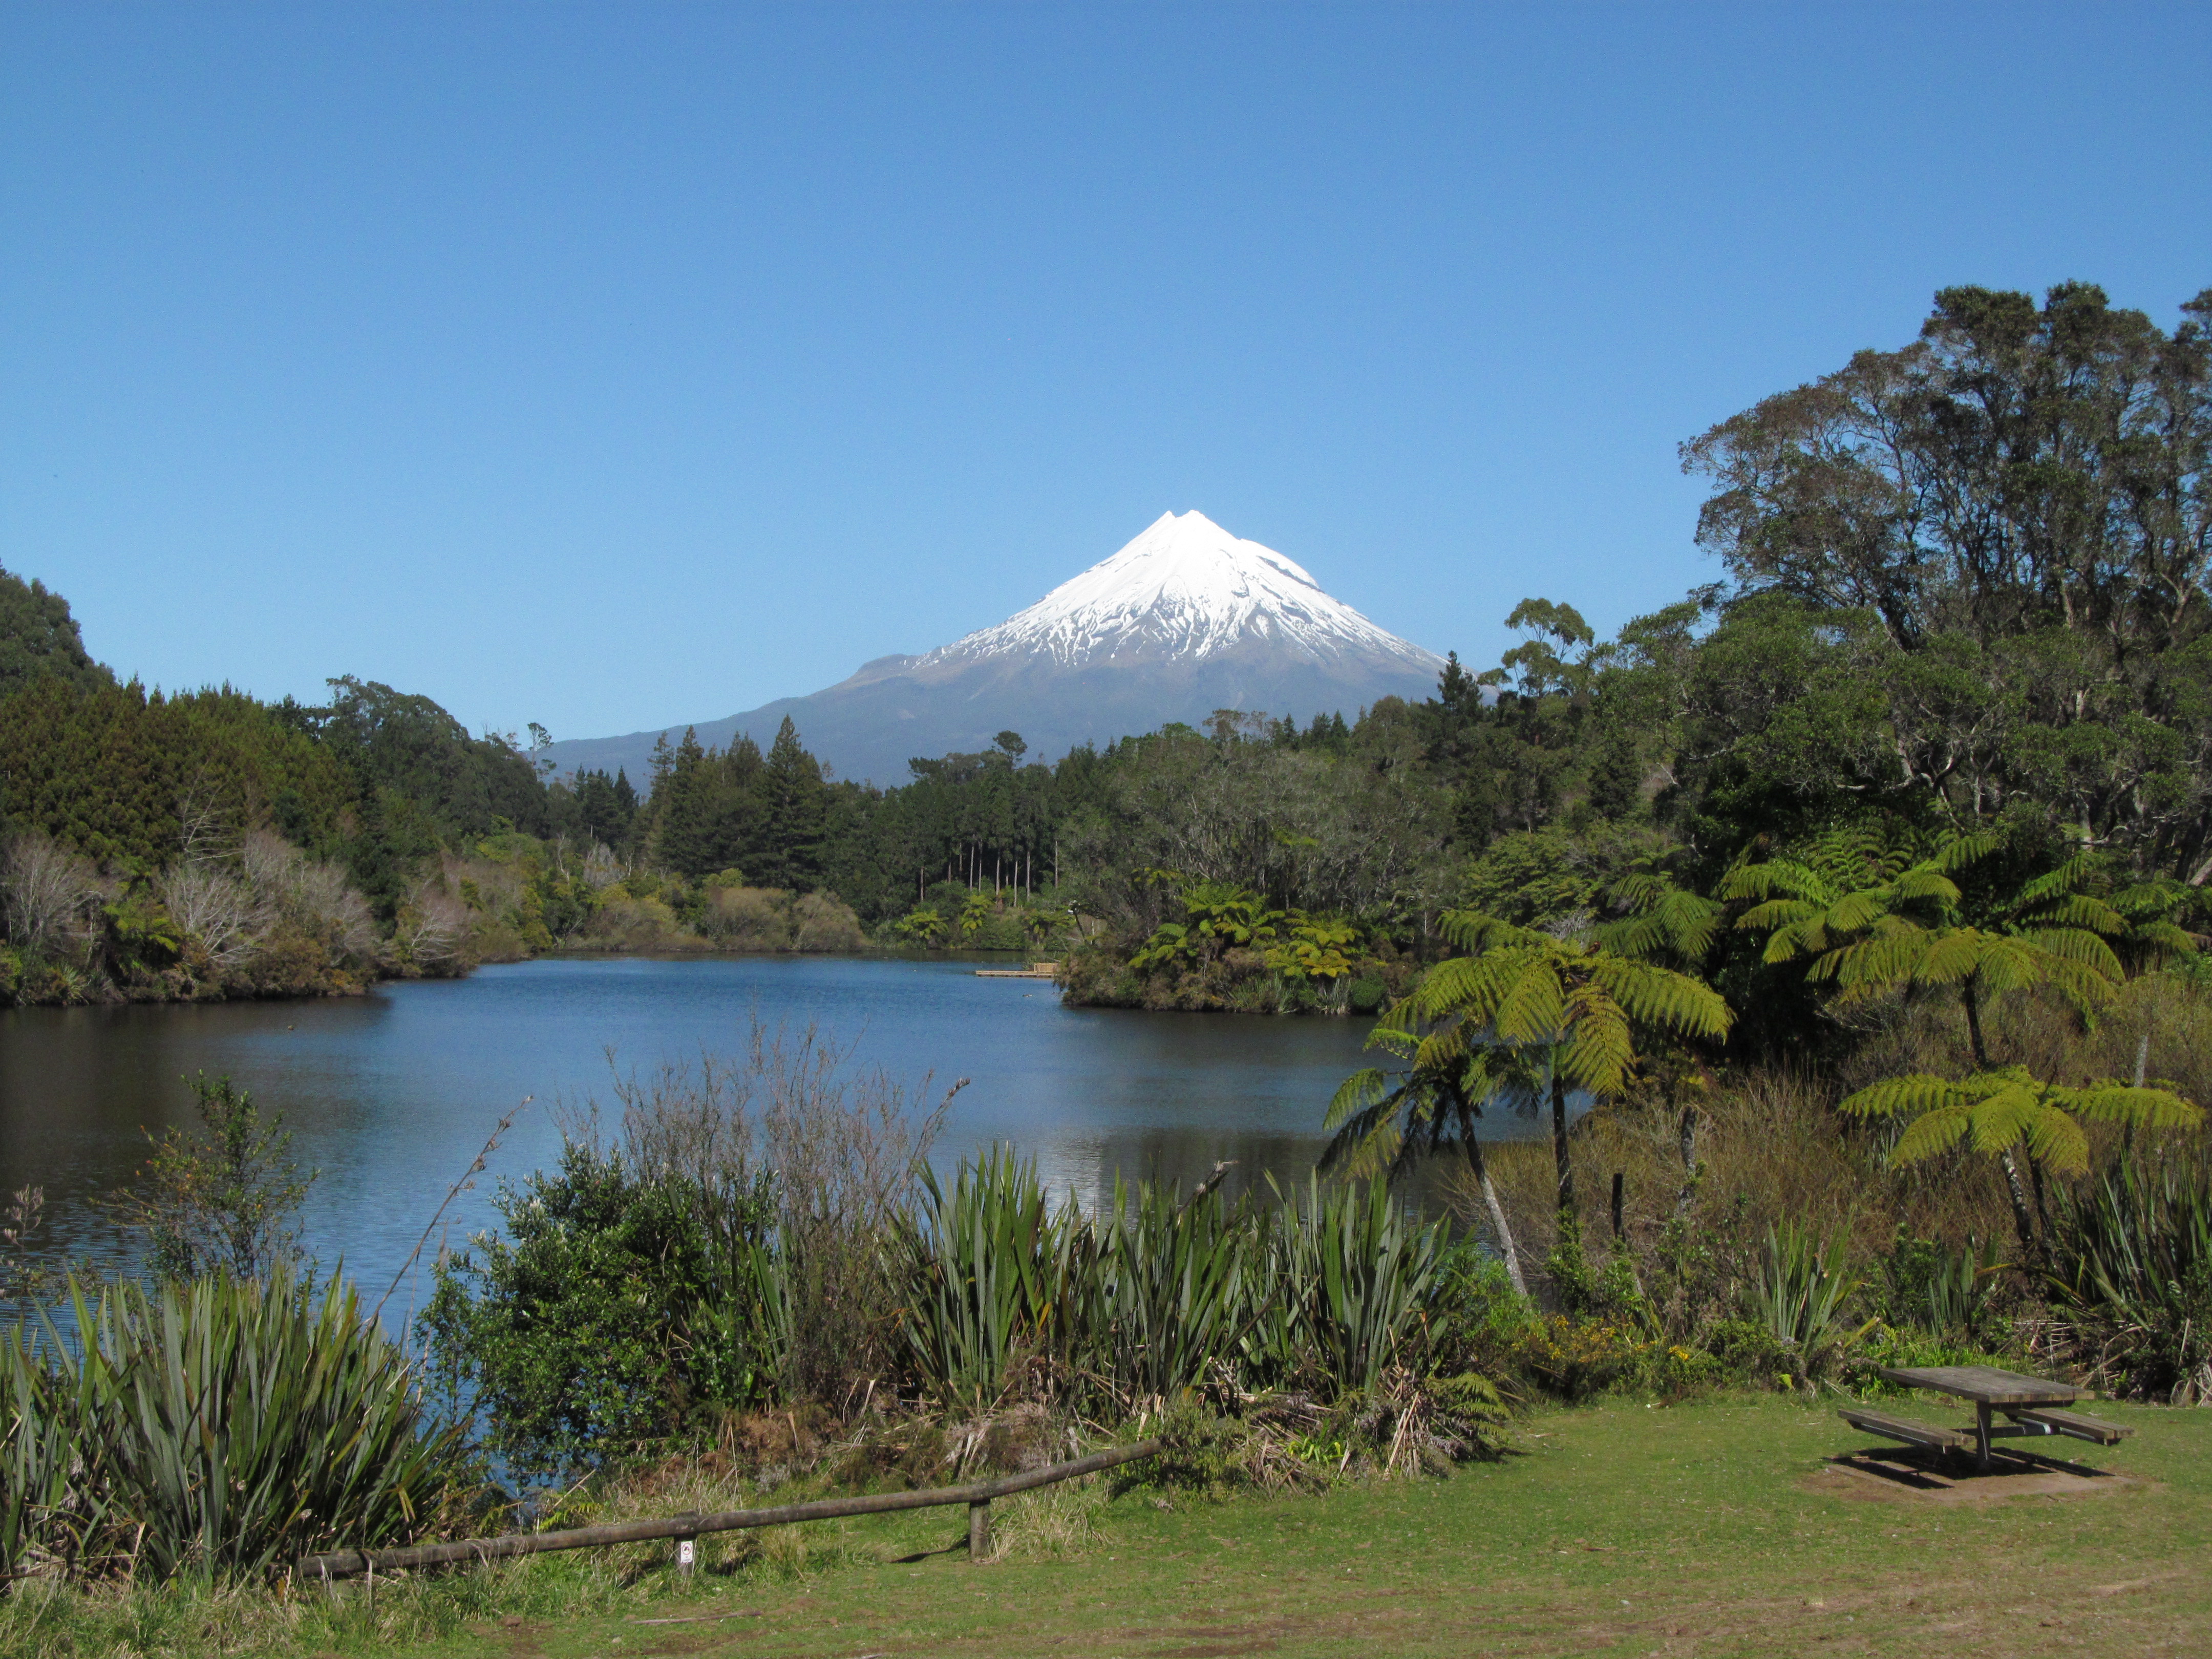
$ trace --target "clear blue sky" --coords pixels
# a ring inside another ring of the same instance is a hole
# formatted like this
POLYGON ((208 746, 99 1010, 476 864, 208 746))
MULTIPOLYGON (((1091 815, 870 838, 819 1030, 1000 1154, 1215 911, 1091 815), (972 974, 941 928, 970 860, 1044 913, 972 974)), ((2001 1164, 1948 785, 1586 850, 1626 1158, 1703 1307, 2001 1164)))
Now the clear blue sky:
POLYGON ((1691 544, 1698 489, 1676 470, 1675 444, 1760 397, 1912 336, 1938 286, 2094 280, 2166 324, 2212 276, 2212 6, 100 6, 0 3, 0 563, 64 591, 99 658, 167 687, 228 679, 272 698, 349 672, 434 696, 468 723, 584 737, 726 714, 1000 619, 1170 510, 1194 507, 1306 563, 1325 586, 1395 632, 1487 664, 1524 594, 1571 600, 1607 629, 1715 574, 1691 544))

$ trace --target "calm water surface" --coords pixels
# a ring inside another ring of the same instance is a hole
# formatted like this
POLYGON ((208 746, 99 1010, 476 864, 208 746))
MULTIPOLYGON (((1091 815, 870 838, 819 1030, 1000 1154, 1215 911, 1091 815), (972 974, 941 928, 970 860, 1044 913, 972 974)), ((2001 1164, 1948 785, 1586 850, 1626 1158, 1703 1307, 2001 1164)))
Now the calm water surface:
MULTIPOLYGON (((976 978, 971 963, 884 958, 568 959, 489 967, 462 981, 386 985, 367 998, 270 1004, 0 1012, 0 1185, 43 1184, 48 1199, 45 1251, 115 1261, 119 1243, 93 1201, 123 1182, 146 1154, 145 1133, 191 1117, 185 1074, 228 1075, 285 1114, 300 1160, 321 1170, 305 1216, 310 1248, 380 1291, 501 1114, 534 1097, 483 1178, 448 1214, 453 1238, 489 1224, 495 1179, 550 1164, 558 1148, 553 1107, 611 1098, 609 1053, 623 1073, 741 1049, 752 1017, 796 1030, 811 1022, 914 1091, 966 1077, 938 1151, 941 1164, 990 1143, 1010 1142, 1036 1157, 1047 1181, 1093 1201, 1115 1175, 1196 1178, 1222 1158, 1238 1159, 1237 1179, 1304 1175, 1316 1154, 1328 1098, 1362 1057, 1366 1022, 1066 1009, 1048 982, 976 978)), ((1508 1119, 1500 1133, 1535 1132, 1508 1119)))

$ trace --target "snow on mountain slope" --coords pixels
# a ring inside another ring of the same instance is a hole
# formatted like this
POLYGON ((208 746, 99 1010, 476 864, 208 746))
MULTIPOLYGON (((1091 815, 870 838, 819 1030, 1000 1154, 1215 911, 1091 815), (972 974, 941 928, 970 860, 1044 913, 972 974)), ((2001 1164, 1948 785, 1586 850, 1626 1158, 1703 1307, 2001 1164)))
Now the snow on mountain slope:
MULTIPOLYGON (((700 743, 723 747, 744 733, 765 748, 787 715, 807 745, 840 775, 888 785, 905 781, 908 758, 986 750, 1001 730, 1021 732, 1036 758, 1055 758, 1073 746, 1152 731, 1172 720, 1195 724, 1219 708, 1265 711, 1300 720, 1334 710, 1349 717, 1385 696, 1417 700, 1433 692, 1442 659, 1389 633, 1324 592, 1306 571, 1283 554, 1237 538, 1196 511, 1164 515, 1122 549, 1011 618, 920 656, 880 657, 827 689, 695 726, 700 743)), ((563 741, 547 751, 561 770, 620 767, 641 784, 655 738, 678 742, 684 726, 617 738, 563 741)))
POLYGON ((1258 543, 1237 538, 1196 511, 1165 514, 1116 553, 1054 589, 1042 600, 1006 621, 927 653, 911 666, 915 672, 1001 657, 1047 659, 1066 668, 1161 659, 1202 659, 1253 645, 1273 644, 1287 657, 1323 661, 1351 655, 1400 662, 1426 673, 1441 669, 1442 659, 1394 636, 1323 592, 1304 569, 1289 558, 1258 543))

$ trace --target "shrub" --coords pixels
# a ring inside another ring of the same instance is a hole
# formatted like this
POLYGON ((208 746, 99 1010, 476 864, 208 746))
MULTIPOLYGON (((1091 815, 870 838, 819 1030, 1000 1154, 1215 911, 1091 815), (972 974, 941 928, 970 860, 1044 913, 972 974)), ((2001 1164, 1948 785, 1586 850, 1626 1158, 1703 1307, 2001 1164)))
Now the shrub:
POLYGON ((1446 1249, 1439 1258, 1425 1310, 1426 1348, 1431 1365, 1443 1371, 1469 1370, 1490 1376, 1513 1376, 1512 1355, 1523 1337, 1544 1322, 1532 1301, 1514 1289, 1504 1262, 1466 1237, 1446 1249))
POLYGON ((927 1176, 923 1212, 903 1230, 905 1328, 910 1360, 928 1396, 951 1411, 986 1411, 1012 1390, 1069 1395, 1079 1407, 1125 1416, 1154 1412, 1198 1390, 1237 1394, 1292 1389, 1331 1401, 1369 1395, 1388 1369, 1415 1356, 1425 1297, 1443 1248, 1442 1226, 1414 1224, 1382 1185, 1325 1188, 1312 1181, 1299 1204, 1230 1203, 1209 1187, 1187 1196, 1179 1186, 1117 1182, 1110 1204, 1094 1220, 1072 1201, 1049 1206, 1030 1165, 1002 1152, 960 1168, 950 1194, 927 1176))
POLYGON ((1607 1323, 1555 1315, 1523 1331, 1510 1355, 1515 1371, 1541 1387, 1546 1393, 1571 1402, 1604 1392, 1633 1378, 1653 1344, 1637 1333, 1607 1323))
POLYGON ((1971 1346, 1984 1346, 2000 1324, 1999 1310, 2004 1297, 2008 1265, 1994 1242, 1970 1238, 1963 1249, 1949 1249, 1933 1241, 1907 1237, 1901 1231, 1895 1246, 1881 1261, 1878 1291, 1881 1316, 1891 1328, 1913 1328, 1971 1346))
POLYGON ((899 1221, 897 1252, 902 1268, 902 1327, 909 1360, 928 1395, 955 1412, 987 1412, 999 1402, 1018 1357, 1056 1342, 1064 1352, 1089 1334, 1070 1329, 1080 1316, 1065 1302, 1083 1275, 1069 1257, 1074 1250, 1096 1253, 1074 1205, 1052 1211, 1036 1176, 1034 1163, 998 1148, 973 1165, 963 1159, 948 1194, 931 1171, 923 1170, 921 1212, 899 1221))
POLYGON ((235 1088, 227 1076, 210 1082, 204 1074, 190 1080, 206 1139, 171 1128, 155 1146, 137 1182, 110 1202, 126 1225, 144 1235, 151 1268, 163 1277, 188 1280, 216 1270, 250 1280, 299 1261, 297 1212, 316 1175, 301 1176, 289 1156, 290 1134, 277 1113, 264 1125, 249 1092, 235 1088))
POLYGON ((712 1407, 742 1407, 774 1391, 779 1362, 768 1313, 779 1297, 764 1291, 757 1256, 765 1250, 771 1209, 762 1182, 710 1187, 677 1171, 639 1166, 622 1152, 568 1139, 557 1170, 502 1186, 495 1201, 507 1237, 478 1237, 463 1254, 442 1263, 420 1325, 457 1398, 465 1383, 486 1421, 486 1445, 526 1474, 569 1471, 700 1426, 712 1407))
POLYGON ((1261 1308, 1250 1346, 1258 1382, 1310 1389, 1327 1399, 1372 1395, 1386 1369, 1399 1362, 1411 1344, 1444 1253, 1443 1225, 1414 1223, 1382 1182, 1326 1188, 1310 1178, 1303 1203, 1275 1210, 1262 1230, 1269 1244, 1253 1295, 1261 1308))
POLYGON ((847 1053, 809 1031, 790 1039, 756 1024, 743 1056, 617 1080, 621 1131, 609 1141, 593 1107, 567 1116, 559 1169, 502 1188, 496 1201, 505 1234, 478 1236, 464 1254, 442 1263, 422 1327, 453 1391, 473 1390, 494 1449, 533 1474, 602 1464, 666 1441, 703 1434, 720 1415, 763 1401, 818 1400, 849 1411, 899 1365, 898 1303, 886 1258, 894 1220, 911 1205, 918 1169, 945 1109, 919 1114, 881 1072, 844 1073, 847 1053))

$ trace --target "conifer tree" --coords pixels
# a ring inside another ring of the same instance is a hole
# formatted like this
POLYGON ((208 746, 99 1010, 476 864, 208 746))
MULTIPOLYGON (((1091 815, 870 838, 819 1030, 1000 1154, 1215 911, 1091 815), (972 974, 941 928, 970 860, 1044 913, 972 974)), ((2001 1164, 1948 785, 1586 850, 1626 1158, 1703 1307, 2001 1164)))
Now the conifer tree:
POLYGON ((76 686, 88 688, 110 678, 87 654, 66 599, 35 580, 27 582, 0 567, 0 696, 42 676, 54 676, 76 686))
POLYGON ((762 781, 767 860, 763 875, 772 878, 772 885, 811 891, 821 881, 827 811, 827 788, 817 761, 801 746, 793 721, 785 717, 766 758, 762 781))
POLYGON ((719 767, 697 741, 696 729, 689 728, 672 754, 665 779, 655 788, 653 800, 657 810, 653 851, 658 862, 690 878, 708 874, 721 867, 717 860, 719 822, 719 767))

